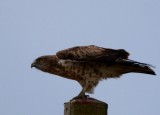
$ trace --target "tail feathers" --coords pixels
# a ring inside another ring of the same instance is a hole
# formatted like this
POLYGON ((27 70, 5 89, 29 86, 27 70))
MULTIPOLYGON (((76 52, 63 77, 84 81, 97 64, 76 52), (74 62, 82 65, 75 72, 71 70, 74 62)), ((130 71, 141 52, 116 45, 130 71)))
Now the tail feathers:
POLYGON ((150 69, 155 67, 149 64, 139 62, 131 60, 122 60, 118 62, 129 67, 126 67, 129 69, 130 67, 130 72, 144 73, 147 74, 156 75, 156 74, 153 69, 150 69))

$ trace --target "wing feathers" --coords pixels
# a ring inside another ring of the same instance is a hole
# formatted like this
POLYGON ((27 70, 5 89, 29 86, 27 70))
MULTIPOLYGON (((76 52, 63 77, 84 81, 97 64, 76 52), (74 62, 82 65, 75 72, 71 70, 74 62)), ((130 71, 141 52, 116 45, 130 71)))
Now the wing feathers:
POLYGON ((138 62, 133 60, 125 59, 119 59, 121 60, 116 60, 116 63, 122 65, 120 66, 125 66, 126 67, 127 66, 126 70, 129 72, 146 73, 147 74, 156 75, 156 73, 150 68, 154 66, 144 63, 138 62))
POLYGON ((58 58, 63 59, 75 60, 82 61, 86 61, 103 62, 110 62, 114 61, 119 58, 127 59, 129 55, 129 53, 122 49, 117 50, 104 48, 92 45, 88 46, 80 46, 74 47, 67 49, 57 52, 57 54, 56 54, 58 58))

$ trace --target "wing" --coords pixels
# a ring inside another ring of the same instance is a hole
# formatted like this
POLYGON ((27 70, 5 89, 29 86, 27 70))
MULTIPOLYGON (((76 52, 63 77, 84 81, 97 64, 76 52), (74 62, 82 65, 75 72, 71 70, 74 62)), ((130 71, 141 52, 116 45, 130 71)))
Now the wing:
POLYGON ((101 62, 113 62, 118 59, 120 58, 125 59, 127 59, 129 55, 130 54, 123 49, 114 50, 116 49, 114 49, 104 48, 92 45, 88 46, 78 46, 63 50, 60 51, 56 53, 57 57, 61 59, 77 60, 80 61, 101 62))

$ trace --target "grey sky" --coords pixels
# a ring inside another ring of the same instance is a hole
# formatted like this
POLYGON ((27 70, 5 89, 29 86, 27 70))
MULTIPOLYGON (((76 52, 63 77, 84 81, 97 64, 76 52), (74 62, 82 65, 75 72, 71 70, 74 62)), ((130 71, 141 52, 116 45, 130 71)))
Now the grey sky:
POLYGON ((160 0, 78 0, 0 0, 0 50, 1 54, 0 63, 0 115, 63 115, 63 103, 68 101, 73 97, 77 95, 81 89, 78 83, 56 76, 38 71, 29 67, 32 61, 39 56, 49 54, 53 54, 60 50, 77 45, 88 45, 92 44, 104 47, 115 48, 123 48, 131 53, 131 59, 151 64, 155 66, 157 75, 156 77, 148 75, 138 74, 128 74, 124 75, 119 79, 110 79, 102 81, 95 90, 95 94, 91 95, 93 97, 109 104, 109 115, 160 115, 160 80, 159 76, 160 58, 159 46, 160 42, 160 0))

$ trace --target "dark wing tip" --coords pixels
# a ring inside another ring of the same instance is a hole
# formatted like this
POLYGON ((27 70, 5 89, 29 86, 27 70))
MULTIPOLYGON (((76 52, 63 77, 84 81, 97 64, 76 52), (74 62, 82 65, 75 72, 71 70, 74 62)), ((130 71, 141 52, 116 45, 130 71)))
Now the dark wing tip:
POLYGON ((120 59, 115 61, 118 63, 124 65, 131 69, 132 72, 141 73, 153 75, 157 75, 156 74, 152 68, 154 67, 149 64, 139 62, 132 60, 126 59, 128 60, 122 59, 120 59))
POLYGON ((137 62, 134 63, 134 64, 139 66, 140 67, 144 68, 144 73, 152 75, 156 75, 155 71, 151 68, 155 68, 155 67, 149 64, 137 62))
POLYGON ((150 71, 146 71, 146 73, 152 75, 156 75, 156 74, 151 68, 150 71))

